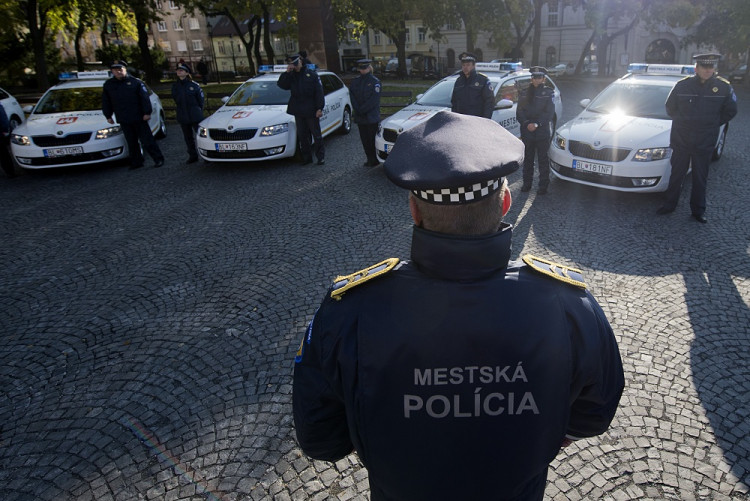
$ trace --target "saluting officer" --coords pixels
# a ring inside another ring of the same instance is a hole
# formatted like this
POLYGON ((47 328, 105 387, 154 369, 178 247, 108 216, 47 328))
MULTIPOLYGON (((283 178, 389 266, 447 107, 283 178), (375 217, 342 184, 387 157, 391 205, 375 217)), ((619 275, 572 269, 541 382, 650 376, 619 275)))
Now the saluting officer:
POLYGON ((138 78, 128 75, 126 62, 122 60, 116 60, 110 67, 113 77, 104 82, 102 96, 102 111, 109 124, 114 124, 113 114, 115 115, 127 142, 130 160, 130 170, 143 167, 144 160, 139 145, 139 141, 155 162, 154 167, 161 167, 164 163, 164 157, 152 134, 149 123, 153 111, 145 84, 138 78))
POLYGON ((355 450, 368 470, 372 500, 542 499, 549 464, 569 441, 605 433, 615 413, 625 381, 617 343, 604 313, 587 289, 580 271, 527 255, 522 262, 511 261, 511 225, 501 221, 511 204, 505 176, 517 170, 523 155, 523 144, 494 121, 442 111, 429 120, 399 135, 398 145, 383 165, 389 180, 410 191, 409 204, 414 223, 410 262, 391 258, 353 274, 336 278, 306 331, 296 357, 293 392, 294 422, 301 450, 313 458, 334 462, 355 450), (525 314, 530 308, 544 315, 525 314))
POLYGON ((376 154, 375 139, 380 118, 380 103, 381 81, 372 74, 372 59, 359 59, 357 65, 360 75, 352 80, 350 87, 350 96, 354 112, 354 122, 358 125, 360 137, 367 159, 363 166, 370 167, 380 165, 376 154))
POLYGON ((668 188, 664 196, 664 203, 656 212, 661 215, 673 212, 677 205, 685 176, 690 165, 692 165, 692 182, 690 204, 692 218, 701 223, 706 223, 706 191, 709 167, 721 125, 730 121, 737 113, 737 99, 730 82, 723 78, 715 75, 715 69, 721 57, 718 53, 695 55, 695 75, 677 82, 665 102, 667 112, 672 119, 670 146, 673 151, 671 159, 671 171, 668 188))
POLYGON ((464 53, 459 56, 462 69, 454 85, 451 101, 451 108, 453 112, 487 118, 491 118, 495 103, 493 90, 487 76, 476 71, 476 57, 469 53, 464 53))
POLYGON ((181 127, 189 156, 185 163, 191 164, 198 161, 195 138, 199 125, 203 118, 204 94, 199 84, 192 80, 190 68, 185 64, 181 63, 177 65, 176 72, 178 80, 172 84, 171 93, 176 105, 176 110, 177 120, 181 127))
POLYGON ((521 133, 521 139, 525 146, 522 192, 527 192, 531 190, 534 174, 534 166, 535 156, 538 161, 539 177, 537 194, 542 195, 547 193, 550 180, 550 170, 548 154, 551 138, 550 124, 554 116, 553 90, 544 85, 547 72, 545 68, 538 66, 530 67, 531 77, 531 83, 518 101, 516 112, 516 117, 520 125, 521 133))
POLYGON ((307 67, 306 60, 307 53, 303 51, 287 58, 287 70, 279 76, 277 84, 280 88, 291 91, 290 97, 287 108, 287 113, 294 116, 302 158, 302 165, 312 163, 313 150, 317 159, 317 165, 324 165, 325 151, 320 124, 321 119, 325 105, 325 99, 321 81, 316 71, 307 67), (313 143, 311 148, 311 135, 313 143))

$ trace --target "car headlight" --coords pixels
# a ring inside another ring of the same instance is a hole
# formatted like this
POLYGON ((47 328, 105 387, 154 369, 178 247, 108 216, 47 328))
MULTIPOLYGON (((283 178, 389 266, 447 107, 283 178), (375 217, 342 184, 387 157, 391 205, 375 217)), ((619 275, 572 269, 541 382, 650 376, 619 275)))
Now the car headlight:
POLYGON ((555 133, 553 144, 556 148, 563 150, 565 150, 567 141, 566 138, 557 133, 555 133))
POLYGON ((121 127, 118 125, 110 127, 98 130, 95 137, 97 139, 106 139, 114 136, 118 134, 122 133, 121 127))
POLYGON ((207 128, 201 126, 198 130, 198 136, 202 138, 204 138, 208 137, 208 132, 207 128))
POLYGON ((29 137, 27 136, 15 134, 11 134, 11 142, 15 144, 23 146, 30 145, 31 143, 29 137))
POLYGON ((662 160, 671 158, 672 149, 668 147, 662 147, 658 148, 651 148, 641 149, 636 152, 633 158, 634 161, 640 161, 644 162, 662 160))
POLYGON ((271 136, 279 134, 288 132, 288 123, 279 124, 270 126, 265 126, 261 131, 260 136, 271 136))

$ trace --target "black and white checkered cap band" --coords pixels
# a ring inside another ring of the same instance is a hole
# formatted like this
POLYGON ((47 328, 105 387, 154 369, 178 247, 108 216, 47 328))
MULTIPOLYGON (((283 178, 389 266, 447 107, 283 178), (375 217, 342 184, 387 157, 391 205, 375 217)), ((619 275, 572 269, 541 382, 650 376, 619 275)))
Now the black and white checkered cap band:
POLYGON ((412 193, 417 197, 428 202, 436 204, 459 204, 468 203, 480 200, 488 196, 499 189, 502 185, 502 178, 481 183, 477 183, 467 187, 448 188, 436 190, 412 190, 412 193))

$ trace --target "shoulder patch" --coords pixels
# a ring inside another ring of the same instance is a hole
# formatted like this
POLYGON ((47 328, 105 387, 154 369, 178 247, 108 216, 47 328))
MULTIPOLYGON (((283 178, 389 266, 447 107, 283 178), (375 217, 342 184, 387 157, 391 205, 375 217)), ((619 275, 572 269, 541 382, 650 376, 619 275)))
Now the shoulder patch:
POLYGON ((723 77, 721 76, 717 76, 717 79, 729 85, 731 85, 731 82, 723 77))
POLYGON ((522 259, 525 264, 535 271, 566 283, 585 289, 586 287, 581 270, 569 267, 547 260, 530 255, 525 255, 522 259))
POLYGON ((341 296, 348 290, 374 278, 382 275, 394 269, 399 262, 399 258, 390 258, 381 262, 349 275, 341 276, 337 276, 332 287, 331 295, 332 299, 341 300, 341 296))

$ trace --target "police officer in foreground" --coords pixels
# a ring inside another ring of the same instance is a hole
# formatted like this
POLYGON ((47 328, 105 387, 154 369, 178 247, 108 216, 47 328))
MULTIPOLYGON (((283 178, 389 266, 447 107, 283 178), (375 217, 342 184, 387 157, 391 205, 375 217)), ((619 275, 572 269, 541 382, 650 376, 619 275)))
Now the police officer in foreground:
POLYGON ((539 177, 537 194, 542 195, 547 193, 550 180, 550 170, 548 154, 551 138, 551 123, 554 116, 553 90, 544 85, 547 73, 545 68, 538 66, 530 67, 531 77, 531 83, 519 99, 516 110, 516 117, 521 129, 521 139, 525 145, 522 192, 530 192, 533 181, 535 156, 538 161, 539 177))
POLYGON ((198 161, 198 154, 195 139, 199 125, 203 118, 204 94, 199 84, 192 80, 190 67, 181 63, 177 65, 176 72, 178 80, 172 84, 171 93, 176 105, 176 118, 181 127, 189 158, 185 162, 189 164, 198 161))
POLYGON ((287 58, 287 70, 279 76, 277 84, 281 89, 290 90, 290 97, 287 108, 287 113, 294 116, 302 158, 302 165, 311 164, 313 151, 317 159, 317 165, 325 165, 325 150, 319 121, 322 116, 325 105, 325 99, 321 82, 317 72, 307 66, 306 52, 301 52, 287 58))
POLYGON ((451 108, 453 112, 487 118, 491 118, 495 103, 493 90, 487 76, 476 71, 476 57, 469 53, 460 54, 461 71, 454 85, 451 101, 451 108))
POLYGON ((737 113, 736 96, 729 81, 714 74, 721 55, 712 53, 694 56, 695 62, 695 74, 680 81, 673 88, 665 103, 667 112, 672 119, 670 146, 673 150, 671 160, 671 171, 668 188, 664 195, 663 205, 657 210, 657 214, 662 215, 673 212, 677 205, 685 176, 692 162, 692 183, 690 203, 692 218, 701 223, 706 223, 706 191, 709 167, 721 125, 730 121, 737 113))
POLYGON ((414 223, 410 262, 391 258, 356 273, 336 278, 306 332, 296 356, 293 393, 295 429, 302 451, 316 459, 335 461, 355 450, 368 470, 372 500, 543 499, 548 466, 562 447, 571 441, 605 433, 616 411, 624 384, 623 370, 615 336, 602 310, 587 290, 580 271, 531 256, 511 262, 511 226, 501 220, 511 205, 505 177, 516 170, 523 157, 523 144, 494 121, 442 111, 429 120, 403 133, 383 166, 389 180, 410 191, 409 204, 414 223))
POLYGON ((164 157, 154 138, 149 125, 152 109, 147 89, 142 81, 128 74, 126 61, 119 60, 112 63, 110 67, 113 76, 104 83, 102 95, 102 111, 109 124, 114 124, 113 114, 115 115, 127 142, 132 170, 142 167, 145 162, 139 146, 139 141, 155 162, 154 167, 161 167, 164 163, 164 157))
POLYGON ((354 122, 358 125, 360 137, 367 159, 363 166, 370 167, 380 165, 376 154, 375 139, 380 119, 380 101, 381 81, 373 75, 372 60, 368 59, 361 59, 356 62, 360 75, 352 80, 350 87, 350 97, 354 111, 354 122))

